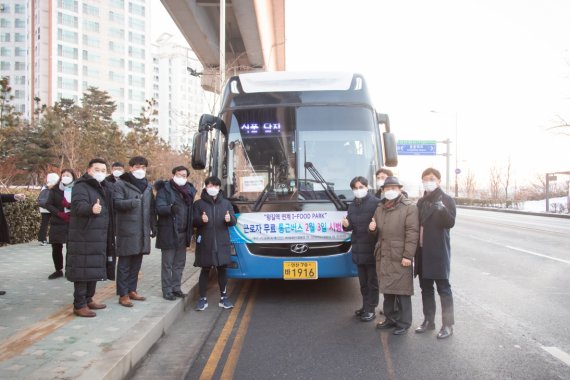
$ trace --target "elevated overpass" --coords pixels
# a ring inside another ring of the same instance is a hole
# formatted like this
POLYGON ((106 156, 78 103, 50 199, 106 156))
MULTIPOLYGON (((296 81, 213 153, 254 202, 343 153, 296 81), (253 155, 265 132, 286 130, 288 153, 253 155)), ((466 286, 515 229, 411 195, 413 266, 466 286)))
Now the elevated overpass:
MULTIPOLYGON (((273 71, 285 69, 285 29, 284 0, 226 0, 226 45, 225 58, 226 76, 252 71, 273 71)), ((204 68, 201 78, 203 88, 210 91, 216 91, 219 86, 220 50, 220 0, 161 0, 166 9, 197 56, 204 68)))

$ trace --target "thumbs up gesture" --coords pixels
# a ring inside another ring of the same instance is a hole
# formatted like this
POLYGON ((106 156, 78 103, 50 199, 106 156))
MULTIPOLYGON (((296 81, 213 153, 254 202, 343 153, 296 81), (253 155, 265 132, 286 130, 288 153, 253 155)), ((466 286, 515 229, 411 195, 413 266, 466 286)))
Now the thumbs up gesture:
POLYGON ((347 218, 347 216, 343 216, 345 217, 342 220, 342 224, 344 228, 345 226, 345 228, 349 226, 349 222, 347 218))
POLYGON ((92 210, 93 214, 95 214, 97 215, 101 213, 102 209, 102 207, 100 203, 100 199, 97 199, 96 203, 93 205, 92 210))
POLYGON ((207 214, 206 216, 205 210, 202 215, 202 219, 203 223, 208 223, 208 219, 209 221, 207 214))
POLYGON ((230 213, 229 215, 229 211, 230 210, 226 211, 225 218, 224 216, 225 222, 230 222, 231 220, 230 213))
POLYGON ((377 225, 374 219, 375 218, 372 218, 370 223, 369 226, 369 230, 371 231, 375 231, 377 227, 377 225))

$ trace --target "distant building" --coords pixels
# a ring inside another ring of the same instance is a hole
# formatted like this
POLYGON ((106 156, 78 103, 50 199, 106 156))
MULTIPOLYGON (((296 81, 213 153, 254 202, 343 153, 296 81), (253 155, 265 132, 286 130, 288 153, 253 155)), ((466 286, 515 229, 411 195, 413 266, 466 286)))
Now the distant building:
POLYGON ((191 145, 193 135, 197 130, 199 118, 204 113, 211 112, 208 96, 201 87, 199 76, 202 70, 200 63, 191 49, 187 46, 182 46, 174 41, 172 35, 164 33, 152 44, 153 72, 152 81, 153 89, 152 96, 158 103, 158 118, 155 124, 158 130, 158 134, 176 150, 188 149, 191 145))
POLYGON ((124 121, 138 115, 152 91, 152 58, 150 54, 150 0, 0 0, 0 36, 2 40, 0 55, 0 76, 10 76, 16 108, 29 119, 35 106, 34 97, 40 98, 42 104, 51 105, 62 98, 69 98, 79 101, 84 91, 91 86, 107 91, 117 104, 115 119, 120 125, 124 125, 124 121))

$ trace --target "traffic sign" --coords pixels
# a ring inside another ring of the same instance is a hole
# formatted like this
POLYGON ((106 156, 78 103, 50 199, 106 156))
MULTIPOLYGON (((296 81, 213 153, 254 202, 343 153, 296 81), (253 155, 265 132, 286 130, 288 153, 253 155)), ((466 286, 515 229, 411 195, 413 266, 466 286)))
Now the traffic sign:
POLYGON ((436 144, 438 143, 434 140, 399 140, 397 144, 397 150, 399 155, 436 155, 437 153, 436 144))

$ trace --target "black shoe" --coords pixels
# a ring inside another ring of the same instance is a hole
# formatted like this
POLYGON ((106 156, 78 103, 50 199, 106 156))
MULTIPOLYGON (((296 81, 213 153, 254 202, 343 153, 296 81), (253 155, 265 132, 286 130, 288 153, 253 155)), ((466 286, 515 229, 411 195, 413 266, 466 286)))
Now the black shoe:
POLYGON ((391 333, 394 335, 403 335, 407 333, 408 332, 408 328, 398 327, 391 333))
POLYGON ((64 276, 62 270, 57 270, 59 271, 56 271, 50 275, 49 274, 48 279, 56 279, 64 276))
POLYGON ((363 307, 359 309, 354 312, 354 313, 356 317, 361 317, 364 313, 365 312, 364 307, 363 307))
POLYGON ((422 324, 415 329, 415 333, 423 333, 429 330, 435 330, 435 324, 434 322, 430 322, 426 320, 424 320, 422 324))
POLYGON ((7 294, 6 293, 6 291, 0 291, 0 296, 3 295, 7 294))
POLYGON ((373 320, 374 318, 375 320, 375 313, 371 312, 363 312, 360 317, 360 320, 363 322, 368 322, 373 320))
POLYGON ((442 327, 437 335, 437 339, 444 339, 449 338, 452 334, 453 336, 453 327, 451 326, 442 326, 442 327))
POLYGON ((388 329, 396 327, 396 324, 393 322, 387 319, 382 322, 378 323, 376 326, 377 329, 388 329))
POLYGON ((173 291, 172 294, 173 295, 176 297, 181 298, 185 298, 186 296, 186 294, 181 291, 173 291))
POLYGON ((177 299, 176 298, 172 293, 166 293, 168 294, 164 294, 163 297, 164 299, 172 301, 177 299))

